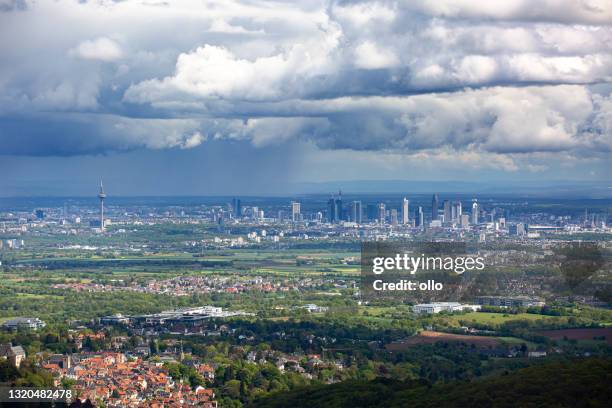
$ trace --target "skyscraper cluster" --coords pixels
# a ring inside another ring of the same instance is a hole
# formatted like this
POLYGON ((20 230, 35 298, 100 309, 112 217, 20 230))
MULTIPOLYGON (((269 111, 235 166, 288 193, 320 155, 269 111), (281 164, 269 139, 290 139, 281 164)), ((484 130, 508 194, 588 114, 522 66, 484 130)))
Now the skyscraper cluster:
MULTIPOLYGON (((489 215, 494 218, 497 213, 501 214, 504 209, 492 209, 490 213, 484 213, 477 200, 473 200, 470 214, 464 214, 461 201, 445 199, 441 201, 438 194, 432 194, 431 199, 431 207, 418 205, 412 209, 410 200, 405 196, 396 206, 388 202, 369 203, 366 205, 360 200, 349 201, 345 209, 341 190, 336 194, 332 194, 328 200, 326 209, 312 214, 302 212, 302 204, 298 201, 292 201, 290 205, 290 216, 286 209, 279 209, 277 220, 281 222, 287 221, 298 222, 309 220, 320 222, 324 220, 331 224, 336 224, 342 222, 351 222, 357 224, 362 224, 366 221, 382 225, 418 227, 422 229, 449 226, 457 226, 464 228, 481 223, 485 221, 484 215, 489 215)), ((235 219, 244 216, 240 199, 234 198, 228 206, 235 219)), ((263 220, 263 212, 257 207, 247 207, 247 216, 254 220, 263 220)))

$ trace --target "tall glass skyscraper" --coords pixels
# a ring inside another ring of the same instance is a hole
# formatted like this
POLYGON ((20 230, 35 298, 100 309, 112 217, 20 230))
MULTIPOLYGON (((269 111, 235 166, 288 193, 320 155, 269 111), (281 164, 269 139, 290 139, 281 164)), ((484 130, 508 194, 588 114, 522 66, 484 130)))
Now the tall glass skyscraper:
POLYGON ((434 194, 432 198, 432 202, 431 217, 432 221, 438 219, 438 213, 439 203, 439 199, 437 194, 434 194))
POLYGON ((362 222, 362 205, 361 201, 354 201, 352 202, 351 213, 351 221, 358 223, 356 224, 361 224, 362 222))
POLYGON ((409 200, 405 197, 402 202, 402 211, 401 215, 402 219, 402 224, 407 225, 405 224, 409 224, 409 200))

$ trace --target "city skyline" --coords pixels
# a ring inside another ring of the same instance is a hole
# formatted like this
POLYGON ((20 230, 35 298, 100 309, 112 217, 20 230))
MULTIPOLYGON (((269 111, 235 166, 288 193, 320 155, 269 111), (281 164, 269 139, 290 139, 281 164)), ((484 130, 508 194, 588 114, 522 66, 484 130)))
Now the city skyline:
MULTIPOLYGON (((206 198, 219 201, 202 203, 192 202, 186 206, 195 204, 212 210, 212 220, 222 229, 226 221, 237 222, 246 221, 260 223, 270 222, 283 224, 289 221, 295 225, 322 224, 362 227, 369 224, 399 228, 418 228, 424 231, 428 229, 457 228, 461 229, 486 224, 488 229, 493 225, 497 231, 500 226, 506 228, 511 212, 504 206, 513 204, 504 203, 502 207, 494 201, 496 196, 481 196, 490 208, 484 208, 477 194, 442 193, 442 206, 438 192, 432 194, 429 207, 420 205, 415 208, 413 217, 410 216, 410 201, 405 195, 354 193, 349 193, 349 200, 343 202, 341 189, 336 193, 331 193, 325 205, 324 195, 318 194, 295 196, 289 202, 286 197, 276 197, 273 202, 267 201, 265 197, 256 197, 257 206, 248 202, 249 196, 231 197, 216 196, 206 198), (471 209, 465 215, 462 206, 462 201, 472 205, 465 208, 471 209), (429 208, 429 215, 425 216, 424 208, 429 208), (301 204, 306 204, 303 212, 301 204)), ((89 225, 103 234, 106 230, 106 226, 113 222, 109 217, 105 218, 104 202, 107 196, 101 179, 97 197, 99 201, 98 220, 89 220, 89 225)), ((596 214, 589 214, 588 204, 584 209, 584 216, 574 214, 573 217, 582 220, 583 225, 595 227, 596 221, 600 221, 604 229, 610 211, 596 211, 596 214)), ((56 211, 55 206, 33 205, 31 200, 28 205, 34 210, 31 214, 42 221, 47 215, 46 210, 56 211)), ((68 216, 68 204, 64 200, 60 214, 62 224, 67 223, 69 218, 81 222, 81 217, 74 215, 68 216)), ((525 231, 529 228, 528 223, 514 221, 507 230, 525 231)), ((426 194, 412 194, 413 203, 427 203, 426 194)), ((173 203, 174 208, 183 207, 186 203, 173 203)), ((181 209, 180 216, 185 218, 186 212, 181 209)), ((505 199, 518 200, 506 194, 505 199)), ((82 204, 73 203, 81 210, 82 204)), ((582 199, 586 204, 590 199, 582 199)), ((559 224, 551 227, 556 230, 559 224)), ((197 200, 197 196, 189 198, 197 200)), ((125 202, 116 207, 120 208, 125 202)))

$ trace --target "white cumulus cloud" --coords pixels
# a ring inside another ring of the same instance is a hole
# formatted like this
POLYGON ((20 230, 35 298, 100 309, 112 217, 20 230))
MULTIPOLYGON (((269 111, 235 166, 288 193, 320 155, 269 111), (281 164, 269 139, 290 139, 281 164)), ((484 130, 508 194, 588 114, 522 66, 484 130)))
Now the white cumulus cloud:
POLYGON ((123 52, 120 45, 115 41, 106 37, 101 37, 94 40, 89 40, 83 41, 76 46, 76 47, 69 50, 69 54, 76 57, 89 60, 112 61, 122 58, 123 52))

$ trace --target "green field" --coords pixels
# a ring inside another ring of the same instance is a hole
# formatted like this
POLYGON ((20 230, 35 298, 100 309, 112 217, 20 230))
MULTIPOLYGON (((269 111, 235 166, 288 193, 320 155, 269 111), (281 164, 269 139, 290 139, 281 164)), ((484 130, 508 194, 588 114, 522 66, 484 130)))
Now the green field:
POLYGON ((471 312, 466 314, 454 315, 449 318, 458 325, 462 321, 469 321, 482 324, 500 324, 512 320, 530 320, 553 319, 557 317, 525 313, 511 314, 493 313, 485 312, 471 312))

